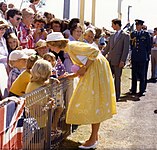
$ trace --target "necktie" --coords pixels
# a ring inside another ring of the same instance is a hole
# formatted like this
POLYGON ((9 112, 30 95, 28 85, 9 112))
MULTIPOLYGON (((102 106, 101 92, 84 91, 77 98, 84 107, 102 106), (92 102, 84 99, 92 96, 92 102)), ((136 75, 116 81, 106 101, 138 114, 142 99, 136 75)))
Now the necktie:
POLYGON ((118 32, 116 32, 114 36, 114 42, 116 42, 118 36, 118 32))
POLYGON ((138 31, 137 33, 138 37, 140 35, 140 31, 138 31))
POLYGON ((13 28, 15 34, 17 37, 17 32, 15 28, 13 28))

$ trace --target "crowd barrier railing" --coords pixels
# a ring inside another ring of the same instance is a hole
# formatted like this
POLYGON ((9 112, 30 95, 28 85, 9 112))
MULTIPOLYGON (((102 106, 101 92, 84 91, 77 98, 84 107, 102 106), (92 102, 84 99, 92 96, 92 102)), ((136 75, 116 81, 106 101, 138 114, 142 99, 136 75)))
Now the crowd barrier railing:
POLYGON ((0 116, 1 114, 0 121, 0 149, 12 149, 35 150, 42 150, 55 149, 59 148, 61 141, 67 137, 71 132, 71 125, 66 124, 65 120, 66 118, 66 112, 68 103, 65 98, 65 92, 69 84, 69 79, 64 79, 60 81, 60 84, 53 80, 48 84, 20 97, 16 97, 14 96, 3 99, 0 103, 0 116), (53 119, 57 117, 57 121, 56 128, 52 133, 52 128, 54 125, 55 119, 53 119), (62 106, 62 112, 61 110, 58 116, 59 105, 58 104, 59 99, 62 106), (55 105, 52 103, 55 102, 55 105))
POLYGON ((51 80, 53 81, 51 83, 23 96, 25 99, 25 114, 23 126, 23 149, 30 150, 40 149, 44 150, 51 149, 57 149, 59 146, 62 140, 66 138, 71 132, 71 125, 69 125, 65 123, 66 113, 66 108, 65 103, 66 104, 64 97, 64 92, 68 85, 68 81, 69 80, 65 79, 60 81, 60 85, 55 81, 51 80), (62 113, 60 115, 57 125, 57 130, 52 132, 51 128, 53 123, 53 118, 56 117, 57 113, 55 111, 57 107, 57 106, 48 107, 51 103, 52 99, 56 102, 54 103, 57 104, 57 100, 60 99, 64 101, 64 105, 62 113))

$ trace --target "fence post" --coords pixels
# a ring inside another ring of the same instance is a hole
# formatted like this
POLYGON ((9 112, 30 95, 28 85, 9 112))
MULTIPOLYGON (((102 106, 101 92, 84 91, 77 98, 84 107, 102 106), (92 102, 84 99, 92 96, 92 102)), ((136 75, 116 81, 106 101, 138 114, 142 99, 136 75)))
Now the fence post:
POLYGON ((47 144, 46 149, 49 150, 51 149, 51 132, 52 118, 52 108, 48 110, 48 118, 47 131, 47 144))

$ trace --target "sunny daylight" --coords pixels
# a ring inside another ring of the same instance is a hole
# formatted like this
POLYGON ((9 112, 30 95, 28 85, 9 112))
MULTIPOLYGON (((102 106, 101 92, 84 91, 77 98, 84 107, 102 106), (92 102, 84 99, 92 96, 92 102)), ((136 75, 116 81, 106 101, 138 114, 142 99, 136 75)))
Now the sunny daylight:
POLYGON ((157 150, 157 96, 156 92, 157 86, 157 21, 156 12, 157 0, 47 0, 0 0, 0 108, 0 150, 7 150, 78 150, 85 149, 108 150, 157 150))

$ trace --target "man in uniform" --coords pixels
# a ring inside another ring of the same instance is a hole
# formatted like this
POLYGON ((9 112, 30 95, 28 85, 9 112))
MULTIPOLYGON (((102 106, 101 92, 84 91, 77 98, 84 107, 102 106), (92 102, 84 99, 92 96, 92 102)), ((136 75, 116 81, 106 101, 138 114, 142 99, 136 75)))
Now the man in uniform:
POLYGON ((131 33, 130 36, 131 41, 130 43, 130 47, 132 52, 131 56, 132 68, 132 81, 131 94, 136 94, 137 90, 137 80, 138 78, 140 82, 139 89, 139 96, 143 96, 145 91, 147 79, 146 81, 146 75, 147 63, 149 59, 149 55, 151 47, 151 42, 149 33, 146 31, 145 31, 142 29, 144 21, 137 19, 135 20, 136 30, 131 33))

